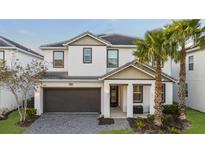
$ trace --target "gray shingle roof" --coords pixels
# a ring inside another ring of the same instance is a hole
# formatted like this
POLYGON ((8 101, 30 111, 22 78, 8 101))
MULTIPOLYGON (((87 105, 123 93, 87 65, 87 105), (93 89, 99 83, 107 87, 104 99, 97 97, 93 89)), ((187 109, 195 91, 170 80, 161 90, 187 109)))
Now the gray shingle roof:
MULTIPOLYGON (((94 35, 97 37, 103 39, 108 42, 112 44, 113 45, 135 45, 134 42, 135 38, 133 37, 120 34, 102 34, 98 35, 94 35)), ((79 36, 77 36, 68 40, 54 43, 43 45, 39 46, 42 47, 64 47, 63 44, 65 44, 65 43, 70 41, 71 40, 72 40, 77 37, 79 36)))
POLYGON ((135 39, 134 37, 122 35, 123 34, 100 34, 102 35, 97 35, 100 37, 106 40, 112 44, 115 45, 135 45, 134 41, 135 39))
POLYGON ((43 57, 43 56, 36 52, 20 44, 9 39, 2 36, 0 36, 0 47, 16 47, 31 53, 39 56, 43 57))

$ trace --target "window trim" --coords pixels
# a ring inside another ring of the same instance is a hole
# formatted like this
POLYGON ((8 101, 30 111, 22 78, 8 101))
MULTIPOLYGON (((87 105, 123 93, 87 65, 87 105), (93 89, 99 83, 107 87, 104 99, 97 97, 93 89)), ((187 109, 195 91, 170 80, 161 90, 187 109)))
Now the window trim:
POLYGON ((143 103, 143 95, 144 97, 143 85, 138 84, 134 84, 133 87, 133 104, 143 103), (134 90, 134 86, 140 86, 141 92, 141 100, 137 102, 134 102, 134 92, 135 94, 134 90))
POLYGON ((1 52, 3 53, 3 61, 5 61, 5 51, 3 50, 0 51, 1 52))
POLYGON ((53 68, 64 68, 64 51, 53 51, 53 68), (63 66, 55 66, 55 61, 54 63, 55 57, 54 58, 55 52, 62 52, 63 54, 63 66))
POLYGON ((162 90, 164 90, 164 100, 162 100, 162 91, 161 92, 161 103, 165 103, 166 101, 166 85, 167 84, 163 83, 162 84, 163 88, 162 86, 163 89, 162 90))
POLYGON ((119 49, 107 49, 107 68, 115 68, 119 67, 119 49), (117 52, 117 66, 109 66, 108 63, 108 58, 109 60, 108 56, 108 52, 111 50, 116 50, 117 52))
POLYGON ((188 57, 188 69, 189 71, 193 71, 194 69, 194 56, 192 55, 188 57), (190 61, 191 56, 193 58, 193 62, 191 64, 190 61), (192 65, 192 69, 190 69, 190 65, 192 65))
POLYGON ((92 48, 83 48, 83 63, 86 64, 92 64, 92 48), (86 62, 84 56, 84 49, 91 49, 91 61, 90 62, 86 62))

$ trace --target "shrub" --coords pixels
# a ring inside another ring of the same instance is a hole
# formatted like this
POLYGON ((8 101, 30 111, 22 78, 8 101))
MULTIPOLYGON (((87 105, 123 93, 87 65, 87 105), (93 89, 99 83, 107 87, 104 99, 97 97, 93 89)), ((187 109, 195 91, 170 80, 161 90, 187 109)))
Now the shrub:
POLYGON ((31 98, 27 100, 27 107, 30 108, 34 108, 34 97, 31 97, 31 98))
POLYGON ((153 122, 154 120, 154 115, 148 115, 147 118, 148 121, 153 122))
POLYGON ((162 117, 162 121, 164 126, 171 126, 174 121, 174 119, 173 115, 168 114, 164 114, 162 117))
POLYGON ((26 113, 26 119, 29 120, 30 120, 36 117, 36 113, 37 113, 36 109, 32 108, 27 108, 26 113))
POLYGON ((179 134, 179 131, 174 127, 168 127, 167 133, 170 134, 179 134))
POLYGON ((136 127, 140 129, 144 129, 146 125, 145 126, 145 122, 143 118, 137 118, 136 121, 136 127))
POLYGON ((166 114, 177 115, 175 116, 179 115, 178 104, 173 104, 169 105, 163 105, 163 113, 166 114))

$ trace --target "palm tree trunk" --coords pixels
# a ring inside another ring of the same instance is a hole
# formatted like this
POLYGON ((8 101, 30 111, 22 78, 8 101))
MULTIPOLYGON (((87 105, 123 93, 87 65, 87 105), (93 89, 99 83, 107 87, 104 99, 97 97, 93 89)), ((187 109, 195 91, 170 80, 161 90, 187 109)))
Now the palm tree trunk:
POLYGON ((155 80, 155 98, 154 100, 155 104, 154 109, 155 107, 154 117, 154 121, 155 125, 160 127, 161 125, 162 127, 162 119, 161 121, 162 115, 161 99, 161 93, 162 89, 161 84, 161 62, 159 61, 157 61, 156 71, 155 80))
POLYGON ((182 47, 180 58, 180 65, 179 80, 179 89, 178 93, 179 101, 179 111, 180 115, 179 116, 180 120, 185 120, 186 118, 186 114, 185 99, 185 88, 186 72, 186 55, 185 42, 182 47))

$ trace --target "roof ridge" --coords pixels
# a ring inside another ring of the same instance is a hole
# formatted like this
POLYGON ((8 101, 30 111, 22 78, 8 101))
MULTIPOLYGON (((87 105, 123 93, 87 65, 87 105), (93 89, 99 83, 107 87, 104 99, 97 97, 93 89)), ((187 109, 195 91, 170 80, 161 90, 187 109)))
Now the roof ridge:
POLYGON ((135 36, 132 36, 120 33, 109 33, 105 34, 100 34, 98 35, 103 35, 98 37, 103 37, 115 35, 125 36, 126 37, 135 38, 135 36))

